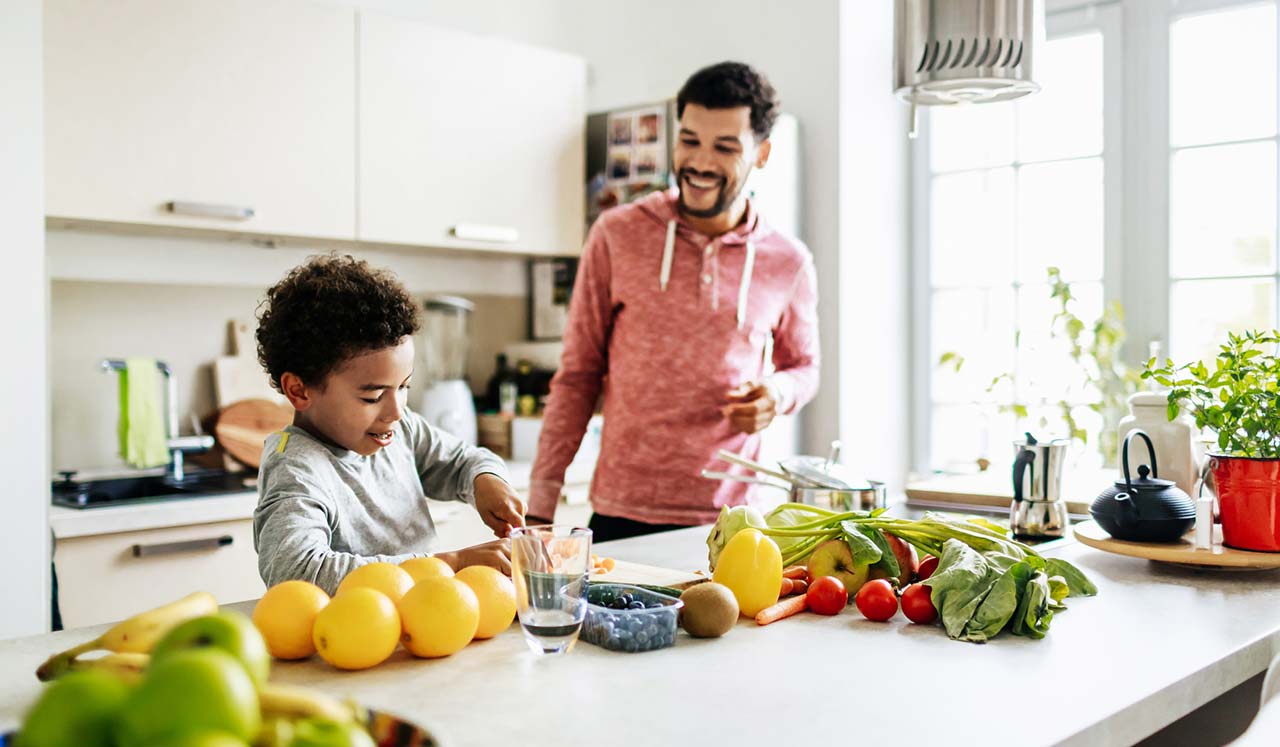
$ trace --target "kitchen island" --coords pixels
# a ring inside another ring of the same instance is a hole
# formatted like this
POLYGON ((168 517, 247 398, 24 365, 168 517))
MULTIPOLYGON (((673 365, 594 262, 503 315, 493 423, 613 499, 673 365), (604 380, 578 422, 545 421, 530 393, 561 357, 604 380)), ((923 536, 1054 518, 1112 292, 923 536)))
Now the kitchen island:
MULTIPOLYGON (((518 626, 442 660, 417 660, 400 650, 386 663, 365 672, 339 673, 316 657, 301 663, 276 663, 272 678, 348 696, 426 725, 448 745, 563 745, 597 741, 613 744, 833 743, 1128 745, 1138 741, 1261 672, 1280 649, 1280 576, 1275 573, 1206 573, 1159 565, 1066 543, 1044 551, 1078 564, 1098 586, 1099 597, 1069 599, 1069 610, 1055 618, 1047 638, 1038 641, 1004 634, 983 646, 948 640, 940 627, 910 625, 900 614, 887 624, 864 621, 853 607, 835 618, 806 614, 762 628, 744 620, 722 640, 696 640, 681 634, 673 648, 641 654, 612 653, 582 642, 565 657, 542 660, 528 651, 518 626)), ((0 642, 0 729, 13 728, 40 688, 31 672, 49 654, 95 636, 101 627, 0 642)), ((706 568, 705 528, 692 529, 600 545, 597 552, 620 559, 681 569, 706 568)))

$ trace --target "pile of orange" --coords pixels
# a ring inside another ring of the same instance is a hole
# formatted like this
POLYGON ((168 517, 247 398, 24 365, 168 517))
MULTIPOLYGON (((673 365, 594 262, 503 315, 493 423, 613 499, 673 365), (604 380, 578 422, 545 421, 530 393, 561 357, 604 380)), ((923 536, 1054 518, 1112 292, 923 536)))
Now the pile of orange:
POLYGON ((271 587, 255 607, 253 619, 273 656, 282 659, 302 659, 317 653, 337 669, 366 669, 387 660, 402 640, 407 651, 418 657, 442 657, 458 652, 473 640, 491 638, 509 627, 516 613, 515 590, 511 580, 495 569, 485 566, 470 566, 455 573, 447 563, 435 558, 413 558, 399 565, 377 562, 359 566, 345 576, 332 599, 320 588, 305 581, 288 581, 271 587))

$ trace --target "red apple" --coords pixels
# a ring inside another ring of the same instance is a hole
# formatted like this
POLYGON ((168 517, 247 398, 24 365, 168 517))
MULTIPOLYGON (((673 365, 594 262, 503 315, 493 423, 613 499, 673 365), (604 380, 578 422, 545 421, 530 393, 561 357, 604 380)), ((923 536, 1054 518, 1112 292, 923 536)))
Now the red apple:
POLYGON ((870 574, 870 565, 855 565, 852 553, 847 543, 840 539, 832 539, 815 548, 808 560, 807 566, 810 584, 816 579, 827 576, 837 577, 843 584, 847 593, 852 597, 868 579, 870 574))
POLYGON ((893 550, 899 566, 900 574, 896 577, 891 577, 880 567, 874 567, 871 571, 870 579, 886 579, 892 582, 899 588, 904 588, 911 583, 919 567, 918 557, 914 547, 892 534, 885 531, 884 535, 888 543, 893 550))

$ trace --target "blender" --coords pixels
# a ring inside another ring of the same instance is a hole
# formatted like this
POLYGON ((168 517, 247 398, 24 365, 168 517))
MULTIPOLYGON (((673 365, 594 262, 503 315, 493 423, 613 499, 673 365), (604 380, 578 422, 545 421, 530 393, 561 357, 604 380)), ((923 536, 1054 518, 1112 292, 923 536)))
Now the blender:
POLYGON ((471 302, 459 297, 441 295, 427 298, 424 304, 425 311, 418 367, 425 383, 418 412, 432 425, 460 438, 471 446, 477 442, 477 425, 475 408, 470 387, 465 377, 465 371, 469 340, 468 329, 469 319, 474 307, 471 302))

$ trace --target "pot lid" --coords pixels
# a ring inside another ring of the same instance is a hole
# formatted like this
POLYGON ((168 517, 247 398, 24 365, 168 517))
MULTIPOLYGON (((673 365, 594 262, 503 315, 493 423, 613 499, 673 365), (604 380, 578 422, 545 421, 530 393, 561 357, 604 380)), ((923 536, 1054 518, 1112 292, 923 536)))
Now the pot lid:
POLYGON ((1142 391, 1132 394, 1128 399, 1128 403, 1132 406, 1166 407, 1168 403, 1168 393, 1160 391, 1142 391))
POLYGON ((1118 489, 1125 490, 1132 488, 1136 490, 1162 490, 1174 486, 1174 481, 1150 477, 1150 467, 1146 465, 1138 465, 1138 477, 1127 481, 1122 477, 1113 483, 1118 489))
POLYGON ((802 483, 801 487, 814 487, 839 490, 867 490, 872 486, 865 478, 852 472, 842 464, 818 456, 798 456, 781 461, 780 465, 787 474, 802 483))

